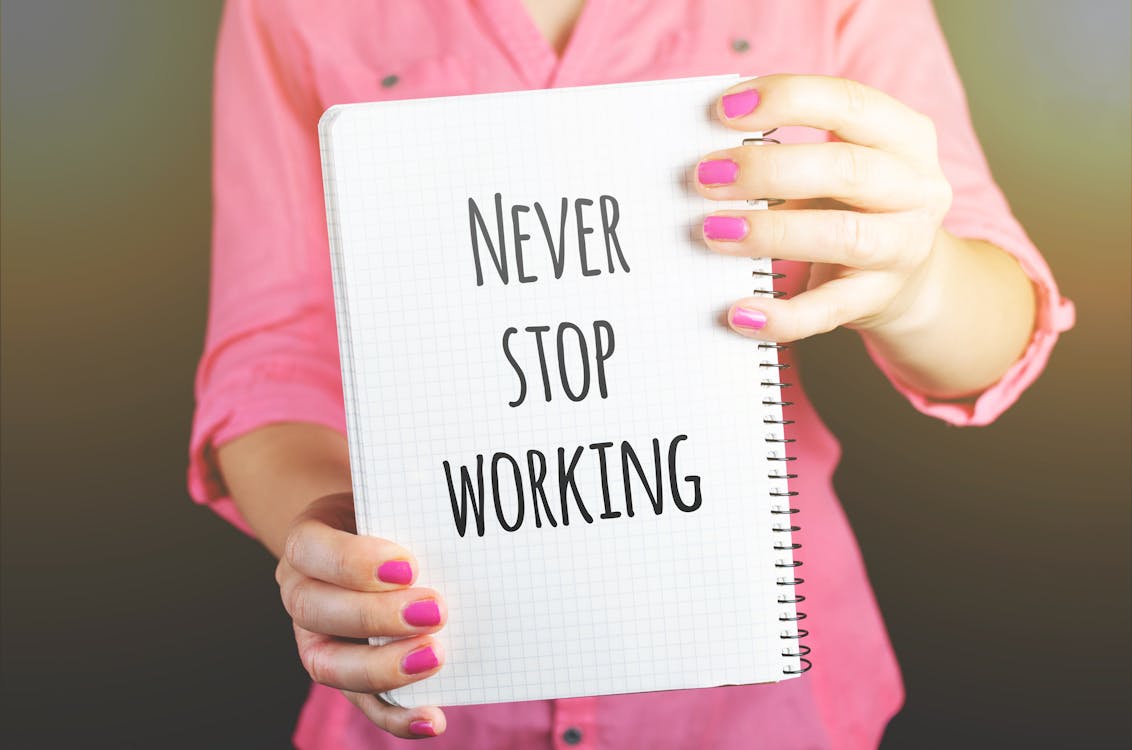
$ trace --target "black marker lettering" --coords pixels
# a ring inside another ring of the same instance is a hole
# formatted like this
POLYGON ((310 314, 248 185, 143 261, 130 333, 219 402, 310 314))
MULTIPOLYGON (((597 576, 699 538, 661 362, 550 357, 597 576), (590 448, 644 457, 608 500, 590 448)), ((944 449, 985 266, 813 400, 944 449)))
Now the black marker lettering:
POLYGON ((558 465, 559 491, 563 525, 569 525, 567 495, 568 488, 572 493, 579 509, 587 523, 592 523, 593 519, 584 504, 578 490, 574 474, 577 464, 583 454, 584 448, 579 445, 574 452, 568 468, 565 463, 565 449, 560 447, 557 449, 558 465))
POLYGON ((639 479, 649 497, 655 514, 660 515, 663 510, 663 479, 660 444, 658 439, 652 439, 655 471, 655 494, 646 477, 641 464, 634 450, 628 441, 621 441, 622 470, 625 492, 626 504, 628 515, 633 516, 632 503, 632 491, 628 465, 632 464, 639 479))
POLYGON ((593 201, 588 199, 580 198, 575 200, 575 206, 576 222, 578 237, 578 245, 582 271, 583 276, 594 276, 600 274, 600 269, 590 269, 587 264, 587 254, 585 240, 585 235, 594 233, 593 228, 584 226, 584 220, 582 210, 582 206, 593 206, 593 201))
POLYGON ((527 462, 533 508, 535 516, 536 527, 541 528, 542 524, 540 516, 539 505, 541 503, 546 514, 548 521, 552 527, 557 527, 557 523, 551 511, 543 485, 547 471, 545 455, 539 451, 531 449, 527 451, 527 462), (534 469, 536 456, 538 461, 538 470, 534 469))
POLYGON ((608 321, 598 320, 593 323, 595 339, 595 355, 599 395, 604 399, 608 396, 605 372, 605 361, 609 359, 615 349, 615 339, 612 326, 608 321), (605 341, 607 347, 603 345, 602 331, 606 333, 605 341))
POLYGON ((497 519, 504 530, 512 532, 518 529, 522 523, 525 511, 524 486, 520 469, 515 459, 509 454, 497 451, 492 458, 491 473, 493 493, 493 498, 497 519), (502 506, 500 490, 499 466, 502 460, 510 463, 515 485, 517 514, 513 524, 508 524, 502 506))
POLYGON ((609 272, 613 274, 615 270, 613 258, 613 251, 615 250, 622 268, 626 272, 631 271, 622 252, 616 233, 616 227, 619 220, 619 206, 617 201, 613 196, 603 195, 599 199, 599 204, 609 272))
POLYGON ((557 251, 548 221, 542 206, 538 202, 534 203, 535 211, 541 223, 550 253, 555 279, 561 278, 564 270, 566 253, 565 246, 565 232, 569 203, 567 197, 562 197, 561 203, 559 235, 557 251))
POLYGON ((699 476, 686 476, 685 480, 692 484, 694 489, 694 499, 691 505, 684 505, 679 491, 676 464, 676 455, 679 442, 689 439, 687 435, 679 435, 672 439, 669 450, 669 476, 674 502, 679 509, 686 512, 694 511, 700 507, 702 501, 699 476))
POLYGON ((534 333, 536 337, 536 344, 539 356, 545 399, 549 403, 551 400, 551 393, 548 368, 547 366, 544 347, 542 338, 542 334, 550 330, 549 326, 531 326, 524 329, 528 332, 534 333))
POLYGON ((498 255, 483 217, 474 199, 469 196, 469 221, 476 274, 477 286, 482 286, 484 282, 478 237, 477 226, 481 232, 495 266, 503 283, 508 284, 508 271, 505 244, 502 203, 502 197, 500 193, 496 193, 494 197, 496 212, 499 248, 498 255))
POLYGON ((502 344, 505 356, 517 374, 520 388, 518 397, 513 401, 509 401, 509 406, 516 407, 522 404, 525 399, 526 391, 526 380, 522 369, 514 358, 511 352, 508 341, 511 336, 517 333, 517 329, 513 327, 509 327, 503 334, 502 344))
POLYGON ((516 267, 518 274, 520 283, 529 283, 537 281, 538 277, 533 275, 527 276, 524 270, 523 241, 531 239, 530 235, 523 234, 519 224, 519 214, 529 212, 529 207, 522 205, 514 205, 511 210, 512 224, 514 239, 514 249, 516 257, 516 267))
POLYGON ((470 495, 477 531, 477 535, 482 537, 484 533, 484 512, 483 499, 484 495, 483 456, 477 454, 477 489, 473 489, 472 481, 466 466, 460 466, 461 481, 460 504, 458 508, 456 497, 456 492, 449 462, 444 460, 443 465, 446 475, 454 520, 460 537, 464 537, 467 523, 468 499, 470 495))
POLYGON ((563 389, 570 400, 576 402, 582 401, 588 393, 590 380, 590 376, 588 356, 588 348, 585 341, 584 335, 579 327, 569 322, 559 324, 557 339, 557 351, 559 368, 563 389), (574 392, 569 381, 566 365, 564 334, 567 329, 576 332, 583 373, 583 379, 582 390, 578 393, 574 392))
POLYGON ((600 518, 607 519, 620 517, 622 513, 618 511, 613 511, 611 507, 611 502, 607 462, 605 450, 613 446, 612 442, 593 443, 589 447, 598 452, 599 468, 600 472, 604 511, 601 513, 600 518))

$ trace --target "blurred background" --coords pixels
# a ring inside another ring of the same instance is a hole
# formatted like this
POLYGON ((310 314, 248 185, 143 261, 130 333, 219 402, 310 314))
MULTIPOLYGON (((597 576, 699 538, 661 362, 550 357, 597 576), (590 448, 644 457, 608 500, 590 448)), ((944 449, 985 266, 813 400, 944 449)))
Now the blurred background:
MULTIPOLYGON (((273 562, 260 548, 187 499, 184 480, 194 370, 202 341, 207 300, 211 64, 221 2, 83 2, 8 0, 2 4, 2 397, 3 738, 6 746, 239 747, 286 747, 307 685, 272 578, 273 562)), ((1079 312, 1077 328, 1063 336, 1047 371, 1014 408, 990 428, 959 430, 915 414, 869 364, 854 335, 839 332, 804 345, 806 385, 846 452, 836 484, 858 535, 908 683, 908 705, 889 727, 885 748, 1122 746, 1129 737, 1130 529, 1130 20, 1127 0, 939 1, 936 6, 968 91, 975 123, 997 178, 1079 312)))

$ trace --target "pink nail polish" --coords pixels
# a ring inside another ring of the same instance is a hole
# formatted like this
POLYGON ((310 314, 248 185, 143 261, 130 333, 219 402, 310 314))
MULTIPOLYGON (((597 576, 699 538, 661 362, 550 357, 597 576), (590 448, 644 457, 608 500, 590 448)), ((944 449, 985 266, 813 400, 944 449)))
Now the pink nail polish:
POLYGON ((733 183, 737 177, 739 168, 736 162, 726 159, 702 161, 697 168, 697 178, 700 183, 706 185, 724 185, 733 183))
POLYGON ((403 620, 409 625, 416 627, 429 627, 437 625, 441 622, 441 613, 437 602, 432 599, 426 599, 413 602, 404 607, 402 614, 403 620))
POLYGON ((710 216, 703 219, 703 234, 708 239, 716 240, 735 241, 743 239, 747 234, 749 229, 747 221, 743 217, 720 216, 710 216))
POLYGON ((758 330, 764 328, 767 322, 767 318, 765 314, 760 311, 743 308, 735 308, 731 314, 731 323, 739 327, 758 330))
POLYGON ((425 720, 417 720, 410 722, 409 727, 410 732, 419 736, 438 736, 433 726, 431 721, 425 720))
POLYGON ((727 118, 733 118, 742 116, 752 113, 757 106, 760 100, 760 96, 757 90, 753 89, 743 91, 723 96, 722 103, 723 112, 727 118))
POLYGON ((409 562, 402 560, 392 560, 384 563, 379 566, 376 571, 378 579, 386 583, 401 584, 406 585, 412 582, 412 569, 409 562))
POLYGON ((406 655, 402 661, 402 669, 405 673, 410 675, 417 674, 433 669, 439 665, 439 659, 435 652, 431 646, 427 646, 413 651, 406 655))

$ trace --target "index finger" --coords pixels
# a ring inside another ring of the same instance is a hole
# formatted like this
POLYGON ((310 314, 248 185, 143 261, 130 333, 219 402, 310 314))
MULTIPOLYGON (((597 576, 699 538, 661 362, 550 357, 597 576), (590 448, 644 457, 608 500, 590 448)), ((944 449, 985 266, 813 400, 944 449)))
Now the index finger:
POLYGON ((346 504, 349 494, 330 496, 315 502, 295 519, 288 534, 284 548, 284 558, 296 570, 309 577, 352 590, 366 592, 387 591, 407 587, 415 580, 418 569, 417 561, 407 549, 389 540, 352 534, 351 504, 346 504))
POLYGON ((935 156, 935 129, 931 120, 883 92, 852 80, 826 76, 781 74, 765 76, 746 81, 727 90, 716 103, 716 115, 726 126, 743 131, 765 131, 784 126, 805 126, 830 131, 844 141, 914 157, 935 156))

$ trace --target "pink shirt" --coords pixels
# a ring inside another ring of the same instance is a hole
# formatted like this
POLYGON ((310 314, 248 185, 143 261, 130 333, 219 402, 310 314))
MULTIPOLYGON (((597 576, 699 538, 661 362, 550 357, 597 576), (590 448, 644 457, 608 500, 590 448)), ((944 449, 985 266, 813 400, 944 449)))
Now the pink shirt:
MULTIPOLYGON (((212 460, 215 447, 267 423, 304 420, 345 431, 316 128, 320 112, 334 103, 592 84, 725 73, 819 73, 851 78, 881 88, 936 120, 942 163, 956 195, 945 227, 959 236, 985 239, 1016 255, 1039 289, 1038 325, 1023 358, 972 404, 938 403, 893 381, 918 410, 957 425, 985 425, 1007 408, 1041 371, 1059 334, 1073 324, 1073 306, 1060 296, 1046 264, 1013 217, 990 175, 968 118, 964 94, 928 0, 742 0, 589 0, 561 60, 541 37, 519 0, 346 2, 286 0, 229 0, 220 34, 215 83, 213 276, 208 334, 199 370, 188 482, 192 496, 247 532, 212 460)), ((437 748, 585 748, 670 747, 873 748, 904 697, 900 675, 852 533, 831 487, 840 447, 797 386, 794 411, 806 584, 814 669, 804 677, 779 684, 450 708, 447 733, 428 745, 437 748)), ((315 685, 294 735, 300 748, 384 748, 405 743, 377 730, 334 689, 315 685)), ((821 139, 820 133, 796 130, 785 134, 789 140, 821 139)), ((805 269, 782 264, 796 287, 805 269)))

